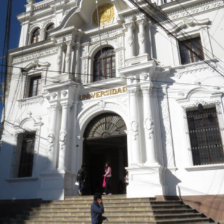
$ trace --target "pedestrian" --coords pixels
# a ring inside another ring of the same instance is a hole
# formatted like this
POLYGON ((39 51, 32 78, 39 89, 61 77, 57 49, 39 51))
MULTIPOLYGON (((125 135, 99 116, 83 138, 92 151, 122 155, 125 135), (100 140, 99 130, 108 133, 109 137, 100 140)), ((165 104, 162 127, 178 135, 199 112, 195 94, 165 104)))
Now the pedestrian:
POLYGON ((102 194, 106 194, 111 195, 111 182, 112 174, 112 170, 108 161, 107 163, 106 161, 105 166, 105 172, 104 176, 106 184, 104 193, 102 194))
POLYGON ((126 174, 124 178, 124 181, 126 187, 129 183, 129 180, 128 171, 126 169, 126 174))
POLYGON ((79 170, 77 174, 77 180, 79 184, 78 194, 81 195, 85 194, 84 193, 85 186, 87 173, 86 171, 86 167, 84 163, 81 168, 79 170))
POLYGON ((94 197, 93 204, 92 202, 91 209, 91 214, 92 224, 102 224, 103 220, 106 218, 101 215, 104 213, 104 208, 102 200, 101 194, 95 194, 94 197))

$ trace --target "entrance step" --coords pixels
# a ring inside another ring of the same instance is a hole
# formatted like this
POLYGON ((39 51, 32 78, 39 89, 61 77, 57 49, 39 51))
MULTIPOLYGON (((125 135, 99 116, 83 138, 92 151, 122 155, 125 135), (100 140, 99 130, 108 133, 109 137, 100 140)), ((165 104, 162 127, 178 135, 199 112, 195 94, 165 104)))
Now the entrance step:
MULTIPOLYGON (((124 195, 113 195, 111 196, 103 196, 103 201, 105 209, 105 216, 109 219, 103 223, 118 224, 123 224, 127 223, 132 224, 184 224, 192 224, 197 223, 204 224, 215 223, 215 222, 193 209, 186 205, 182 201, 176 200, 160 201, 156 201, 155 198, 133 198, 129 199, 124 195)), ((0 223, 3 224, 68 224, 90 224, 91 222, 90 209, 93 197, 91 196, 83 196, 79 197, 66 197, 64 201, 46 201, 36 200, 0 201, 0 223)))

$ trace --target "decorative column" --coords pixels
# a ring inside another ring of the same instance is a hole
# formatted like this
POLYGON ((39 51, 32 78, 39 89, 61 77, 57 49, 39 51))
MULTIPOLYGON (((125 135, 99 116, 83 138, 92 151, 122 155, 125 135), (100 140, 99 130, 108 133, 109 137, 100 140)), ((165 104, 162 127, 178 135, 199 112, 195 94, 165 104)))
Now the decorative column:
POLYGON ((139 128, 140 130, 138 119, 138 96, 139 88, 137 87, 130 87, 128 88, 129 100, 129 112, 130 126, 129 133, 131 136, 131 145, 130 143, 131 149, 131 164, 135 165, 140 163, 140 156, 141 152, 140 147, 140 139, 139 128))
POLYGON ((141 88, 143 96, 143 104, 144 112, 143 110, 144 127, 145 139, 146 159, 145 165, 150 166, 157 164, 158 164, 157 157, 156 159, 155 144, 155 136, 154 130, 155 126, 152 111, 152 107, 153 109, 152 102, 152 84, 150 80, 150 83, 144 84, 146 85, 141 85, 141 88))
POLYGON ((67 44, 67 48, 65 62, 65 73, 70 73, 71 58, 72 45, 72 41, 69 41, 65 44, 67 44))
MULTIPOLYGON (((68 120, 68 116, 70 105, 68 101, 66 100, 61 102, 62 111, 61 120, 61 124, 59 140, 59 158, 58 169, 62 171, 64 171, 66 170, 67 154, 68 153, 67 150, 68 145, 67 144, 67 138, 68 132, 67 134, 68 120)), ((67 90, 63 90, 61 94, 64 98, 65 97, 68 95, 68 91, 67 90)))
POLYGON ((145 39, 146 35, 145 28, 146 23, 145 16, 142 16, 141 14, 141 16, 137 18, 137 22, 139 27, 139 32, 138 36, 139 42, 139 55, 147 54, 146 53, 146 37, 145 39))
POLYGON ((57 93, 52 93, 50 97, 50 125, 48 137, 49 149, 50 171, 51 170, 56 168, 57 158, 57 153, 56 136, 57 118, 58 114, 59 106, 57 101, 58 97, 57 93))
POLYGON ((81 40, 80 36, 77 36, 76 47, 76 60, 74 64, 75 64, 75 75, 76 81, 80 79, 81 81, 80 73, 79 75, 80 69, 80 61, 81 63, 80 58, 80 47, 81 45, 80 40, 81 42, 80 38, 81 40))
POLYGON ((130 58, 134 56, 134 25, 133 18, 128 18, 130 19, 127 19, 125 24, 126 30, 126 36, 125 40, 126 39, 125 43, 126 51, 126 58, 130 58))
POLYGON ((63 51, 62 47, 63 49, 63 44, 60 44, 58 47, 57 63, 57 69, 56 69, 58 73, 59 76, 61 74, 62 60, 62 49, 63 51))

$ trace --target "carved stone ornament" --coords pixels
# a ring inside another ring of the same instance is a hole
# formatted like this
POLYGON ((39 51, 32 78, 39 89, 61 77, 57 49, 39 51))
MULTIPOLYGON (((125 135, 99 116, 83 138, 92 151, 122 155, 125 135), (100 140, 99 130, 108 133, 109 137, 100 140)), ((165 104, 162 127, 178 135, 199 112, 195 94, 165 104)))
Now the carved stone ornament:
POLYGON ((35 60, 37 58, 39 58, 54 54, 56 54, 58 52, 58 48, 56 47, 51 47, 53 48, 43 49, 42 49, 33 53, 23 53, 23 55, 21 56, 15 56, 13 59, 13 64, 25 62, 35 60))
POLYGON ((151 138, 153 137, 154 131, 154 123, 152 119, 150 118, 146 118, 144 124, 145 130, 148 136, 148 138, 152 139, 151 138))
POLYGON ((211 10, 217 8, 221 8, 224 4, 224 2, 220 0, 221 1, 201 1, 201 3, 196 5, 194 5, 188 8, 188 10, 184 9, 184 8, 180 10, 175 10, 174 12, 170 13, 169 17, 171 20, 186 17, 186 16, 188 17, 193 15, 197 15, 202 12, 209 10, 211 10))
POLYGON ((138 135, 139 135, 138 131, 139 127, 138 129, 138 123, 136 121, 132 121, 131 124, 131 133, 133 137, 134 140, 136 140, 138 135))
POLYGON ((132 131, 137 132, 138 130, 138 123, 136 121, 132 121, 131 124, 132 131))
POLYGON ((57 93, 52 93, 51 95, 52 99, 56 99, 58 95, 57 93))
POLYGON ((65 97, 68 95, 68 91, 67 90, 63 90, 65 91, 62 91, 62 96, 65 97))
POLYGON ((49 133, 48 137, 48 141, 50 144, 54 143, 55 137, 53 133, 49 133))
POLYGON ((60 139, 59 137, 60 141, 61 142, 66 142, 67 133, 63 131, 63 132, 60 133, 60 139))
POLYGON ((102 100, 97 104, 103 109, 106 107, 106 102, 102 100))

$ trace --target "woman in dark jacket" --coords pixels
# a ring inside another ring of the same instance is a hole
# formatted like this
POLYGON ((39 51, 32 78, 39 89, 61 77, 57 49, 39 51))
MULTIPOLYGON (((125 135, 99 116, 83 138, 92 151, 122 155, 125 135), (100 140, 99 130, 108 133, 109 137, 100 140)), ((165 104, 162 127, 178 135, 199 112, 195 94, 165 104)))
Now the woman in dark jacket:
POLYGON ((102 224, 104 217, 102 215, 104 212, 104 207, 102 201, 101 195, 100 194, 96 194, 95 196, 94 194, 94 200, 91 206, 91 212, 92 224, 102 224))

